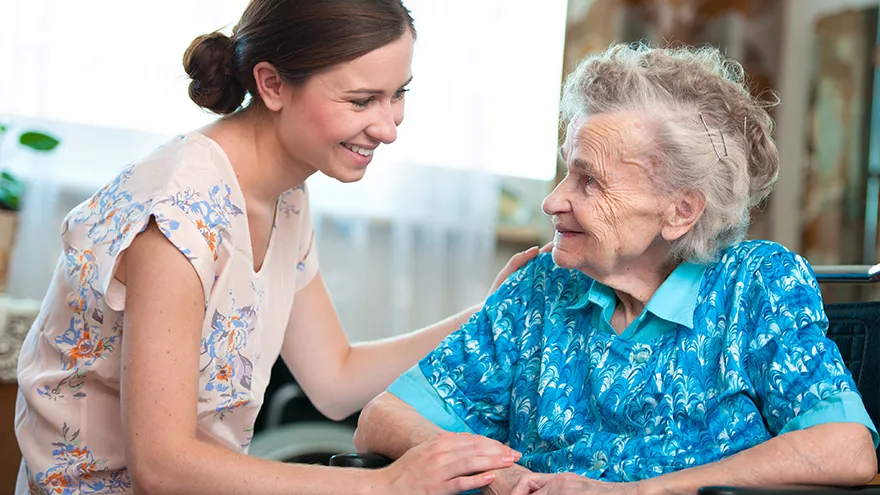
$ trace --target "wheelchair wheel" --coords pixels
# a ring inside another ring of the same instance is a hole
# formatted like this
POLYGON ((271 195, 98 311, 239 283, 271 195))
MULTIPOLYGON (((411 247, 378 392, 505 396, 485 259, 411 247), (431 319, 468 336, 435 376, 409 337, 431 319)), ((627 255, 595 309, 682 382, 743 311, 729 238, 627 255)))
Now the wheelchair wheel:
POLYGON ((329 422, 301 422, 283 425, 263 430, 254 436, 249 449, 249 455, 265 459, 294 463, 316 464, 329 465, 330 457, 337 454, 355 452, 353 441, 354 429, 348 426, 334 423, 329 422))

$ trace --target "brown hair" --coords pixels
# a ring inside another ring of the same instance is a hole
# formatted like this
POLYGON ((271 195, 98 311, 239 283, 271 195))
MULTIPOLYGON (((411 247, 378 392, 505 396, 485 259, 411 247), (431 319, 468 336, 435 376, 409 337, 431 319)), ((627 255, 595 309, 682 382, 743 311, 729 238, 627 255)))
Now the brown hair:
POLYGON ((230 37, 218 31, 195 38, 184 54, 183 63, 186 73, 190 77, 189 96, 200 107, 222 115, 233 113, 241 106, 247 93, 257 97, 253 68, 259 62, 266 61, 273 65, 287 84, 298 85, 305 83, 311 76, 342 63, 353 60, 402 37, 408 29, 415 36, 413 19, 400 0, 251 0, 230 37))

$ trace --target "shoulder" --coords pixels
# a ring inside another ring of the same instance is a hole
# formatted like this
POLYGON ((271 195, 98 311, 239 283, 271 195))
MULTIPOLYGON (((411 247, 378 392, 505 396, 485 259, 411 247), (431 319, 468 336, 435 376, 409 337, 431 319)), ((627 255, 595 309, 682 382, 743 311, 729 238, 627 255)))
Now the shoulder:
POLYGON ((552 257, 552 253, 541 253, 521 268, 508 277, 508 279, 502 284, 502 288, 527 288, 530 290, 546 291, 548 286, 559 284, 565 285, 574 278, 583 277, 587 277, 576 270, 562 268, 555 264, 552 257))
POLYGON ((549 303, 563 302, 570 304, 577 300, 588 288, 592 280, 579 271, 560 267, 553 262, 552 253, 542 253, 532 260, 509 277, 487 303, 494 301, 514 302, 525 309, 530 310, 542 309, 549 303))
POLYGON ((243 201, 227 159, 219 146, 198 133, 189 133, 170 140, 140 160, 126 168, 87 201, 81 204, 68 215, 62 232, 66 244, 102 251, 113 257, 126 248, 134 237, 145 228, 150 217, 154 218, 159 229, 192 260, 197 257, 217 260, 221 233, 228 237, 233 218, 243 214, 243 201))
POLYGON ((716 263, 707 270, 707 279, 703 296, 709 303, 727 305, 726 312, 730 313, 743 312, 752 321, 772 326, 784 326, 779 318, 821 320, 823 312, 822 296, 812 270, 806 259, 777 243, 766 241, 745 241, 728 248, 716 263))
POLYGON ((818 294, 818 284, 807 261, 800 255, 775 242, 759 240, 751 240, 738 243, 723 251, 718 260, 707 267, 701 295, 704 299, 711 300, 718 304, 741 306, 748 301, 800 297, 803 293, 818 294))
POLYGON ((808 262, 803 257, 780 244, 774 242, 761 240, 750 240, 735 244, 722 252, 717 262, 711 264, 707 272, 707 278, 710 283, 715 282, 735 280, 748 284, 757 283, 765 284, 771 282, 791 282, 793 277, 796 281, 807 282, 814 278, 808 262))
POLYGON ((169 196, 182 191, 189 191, 209 195, 234 195, 239 203, 241 200, 234 172, 227 156, 221 147, 213 141, 198 132, 192 132, 174 138, 135 165, 137 176, 144 181, 149 177, 154 178, 157 197, 169 196))
POLYGON ((722 265, 744 264, 751 267, 759 268, 769 262, 784 259, 794 260, 801 257, 779 243, 763 240, 749 240, 740 242, 726 249, 722 254, 719 261, 722 265))
POLYGON ((202 231, 211 230, 216 234, 232 227, 234 217, 243 216, 244 201, 228 158, 220 146, 200 133, 192 132, 173 139, 132 167, 132 195, 147 205, 161 227, 163 227, 163 215, 182 216, 202 231))
POLYGON ((217 186, 227 186, 230 179, 234 180, 234 175, 224 169, 222 150, 197 132, 174 137, 150 153, 126 167, 95 194, 90 201, 81 205, 76 212, 79 218, 92 216, 107 210, 117 210, 128 207, 146 206, 156 201, 160 201, 186 190, 201 191, 206 194, 217 186))

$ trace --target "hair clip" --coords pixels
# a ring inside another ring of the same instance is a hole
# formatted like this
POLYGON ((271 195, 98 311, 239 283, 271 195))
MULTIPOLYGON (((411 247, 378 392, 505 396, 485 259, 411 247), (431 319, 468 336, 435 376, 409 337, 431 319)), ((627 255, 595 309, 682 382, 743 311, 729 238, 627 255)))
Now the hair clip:
POLYGON ((719 160, 721 160, 728 157, 728 151, 726 147, 726 142, 725 142, 723 133, 719 130, 719 135, 720 135, 724 153, 723 157, 720 153, 717 148, 711 135, 711 132, 701 112, 697 112, 707 132, 707 135, 719 160))

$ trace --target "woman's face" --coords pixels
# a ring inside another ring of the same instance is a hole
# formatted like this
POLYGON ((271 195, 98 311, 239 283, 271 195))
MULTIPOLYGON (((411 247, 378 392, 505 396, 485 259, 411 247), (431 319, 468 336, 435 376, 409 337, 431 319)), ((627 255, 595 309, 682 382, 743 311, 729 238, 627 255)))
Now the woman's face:
POLYGON ((617 113, 596 115, 575 120, 569 126, 566 140, 561 151, 567 167, 567 175, 543 202, 543 211, 551 217, 556 229, 552 259, 561 267, 581 270, 588 275, 601 280, 635 269, 649 260, 664 262, 670 246, 661 236, 666 212, 670 206, 670 197, 663 193, 652 177, 652 166, 648 159, 651 141, 643 122, 633 115, 617 113))
POLYGON ((277 119, 276 132, 282 145, 295 162, 311 171, 319 171, 342 182, 353 182, 361 179, 378 146, 391 143, 396 139, 396 127, 403 121, 405 88, 412 78, 411 67, 414 43, 412 33, 407 30, 404 36, 359 58, 313 76, 303 85, 290 88, 285 93, 289 95, 277 119))

